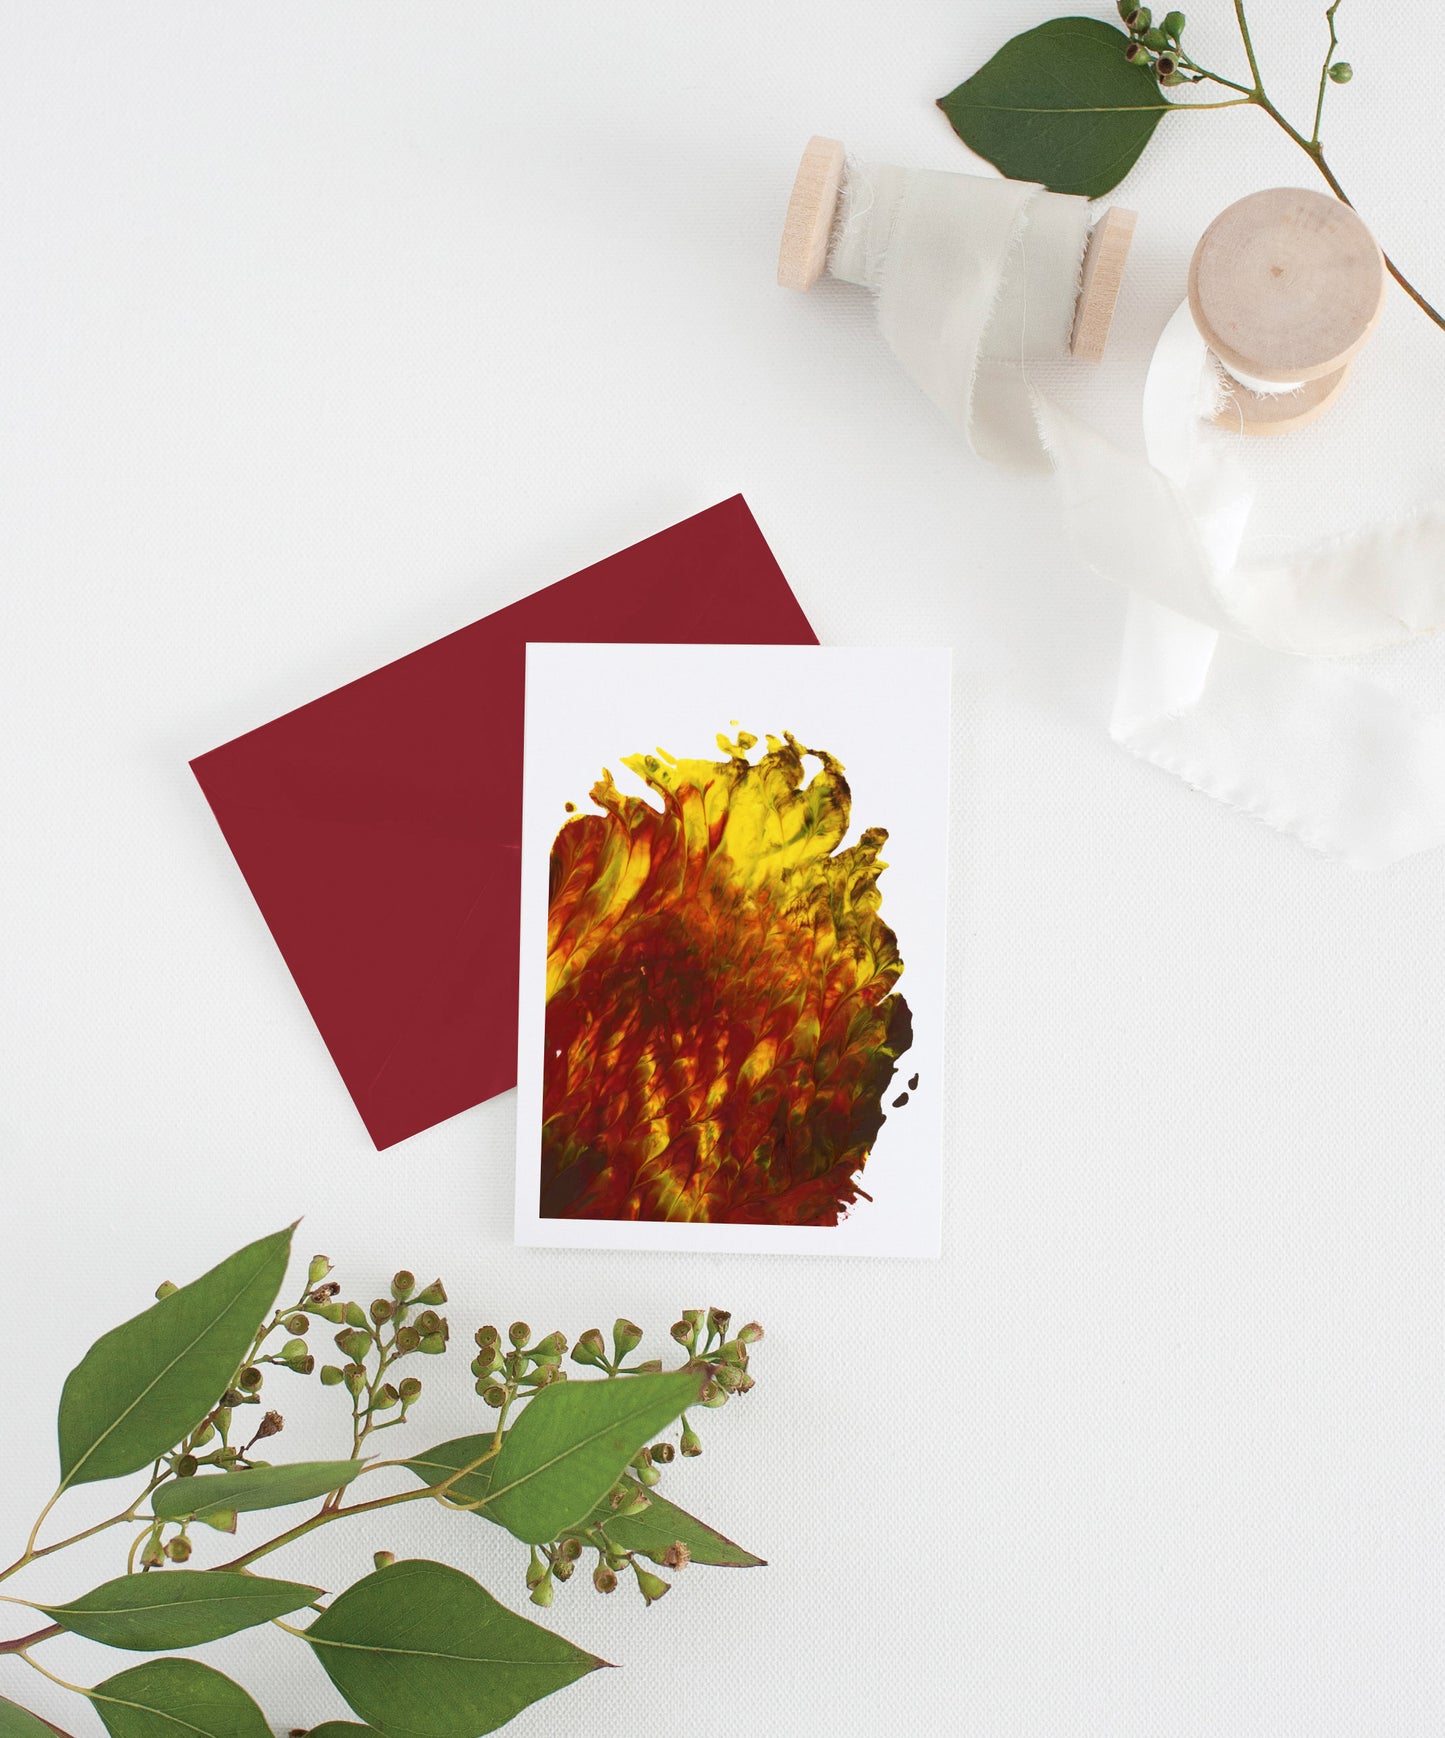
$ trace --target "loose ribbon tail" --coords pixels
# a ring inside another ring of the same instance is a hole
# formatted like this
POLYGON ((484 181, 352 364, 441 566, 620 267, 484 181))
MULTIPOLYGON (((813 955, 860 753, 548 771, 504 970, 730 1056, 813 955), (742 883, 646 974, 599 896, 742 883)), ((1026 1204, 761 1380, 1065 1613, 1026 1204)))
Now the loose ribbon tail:
POLYGON ((986 459, 1022 469, 1053 470, 1065 524, 1081 560, 1131 593, 1111 733, 1122 746, 1221 801, 1356 867, 1381 867, 1445 843, 1445 715, 1412 706, 1342 660, 1381 652, 1445 625, 1445 508, 1287 562, 1238 565, 1252 498, 1241 471, 1203 420, 1217 399, 1218 379, 1185 305, 1169 322, 1152 358, 1143 411, 1146 457, 1126 452, 1032 386, 1029 361, 1065 352, 1089 218, 1087 203, 1004 180, 860 167, 850 176, 829 269, 874 291, 880 328, 904 369, 986 459))

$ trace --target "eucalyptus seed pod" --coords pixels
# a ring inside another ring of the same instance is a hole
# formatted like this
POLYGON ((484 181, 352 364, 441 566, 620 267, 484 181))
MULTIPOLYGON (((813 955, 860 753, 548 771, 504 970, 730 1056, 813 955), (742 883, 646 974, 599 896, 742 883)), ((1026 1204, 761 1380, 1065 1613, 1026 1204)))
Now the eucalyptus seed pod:
POLYGON ((616 1573, 604 1563, 600 1562, 593 1573, 593 1584, 597 1591, 604 1594, 609 1594, 617 1590, 618 1580, 616 1573))
POLYGON ((174 1563, 184 1563, 189 1559, 192 1553, 192 1548, 188 1539, 183 1535, 177 1535, 165 1546, 165 1555, 174 1563))
POLYGON ((532 1591, 530 1597, 531 1603, 541 1607, 550 1607, 553 1602, 553 1584, 552 1573, 550 1568, 545 1576, 532 1591))
POLYGON ((498 1383, 485 1386, 479 1382, 478 1391, 486 1404, 493 1409, 499 1409, 507 1402, 507 1389, 498 1383))
POLYGON ((500 1335, 498 1330, 494 1325, 488 1324, 479 1328, 474 1335, 475 1342, 479 1347, 484 1348, 488 1345, 497 1346, 500 1342, 500 1335))
POLYGON ((351 1362, 359 1364, 369 1354, 373 1343, 371 1334, 359 1328, 345 1328, 335 1336, 335 1343, 338 1348, 351 1362))
POLYGON ((219 1532, 233 1535, 237 1529, 237 1510, 218 1510, 199 1515, 195 1518, 199 1523, 219 1532))
POLYGON ((380 1297, 373 1299, 369 1307, 369 1315, 372 1322, 377 1325, 383 1324, 391 1319, 395 1312, 395 1305, 391 1299, 380 1297))
POLYGON ((613 1335, 614 1355, 615 1361, 619 1361, 639 1345, 643 1337, 643 1332, 636 1324, 625 1318, 618 1318, 614 1324, 613 1335))
POLYGON ((1335 84, 1342 85, 1350 82, 1353 76, 1353 70, 1351 64, 1342 60, 1334 63, 1329 67, 1328 76, 1335 84))
POLYGON ((636 1469, 636 1475, 643 1485, 650 1489, 656 1486, 660 1480, 661 1474, 654 1466, 648 1464, 636 1469))
POLYGON ((308 1376, 315 1370, 315 1356, 308 1353, 302 1357, 292 1361, 290 1366, 293 1371, 304 1376, 308 1376))
POLYGON ((656 1374, 662 1372, 662 1364, 660 1359, 646 1360, 632 1367, 630 1373, 639 1375, 644 1374, 656 1374))
POLYGON ((691 1426, 685 1421, 680 1440, 679 1449, 682 1456, 689 1458, 698 1457, 703 1451, 701 1440, 691 1426))
POLYGON ((410 1405, 419 1397, 422 1391, 422 1384, 420 1380, 412 1375, 402 1379, 398 1386, 399 1396, 403 1404, 410 1405))
POLYGON ((448 1301, 446 1291, 441 1280, 437 1278, 420 1293, 417 1301, 425 1305, 432 1306, 444 1304, 448 1301))
POLYGON ((310 1318, 304 1313, 297 1311, 287 1316, 283 1324, 288 1332, 293 1335, 304 1335, 309 1332, 310 1318))
POLYGON ((569 1536, 559 1542, 558 1551, 561 1558, 566 1562, 574 1563, 582 1556, 583 1547, 581 1540, 574 1536, 569 1536))
POLYGON ((370 1322, 358 1302, 350 1300, 345 1303, 343 1311, 344 1319, 348 1325, 359 1330, 367 1330, 370 1322))
POLYGON ((694 1337, 695 1331, 687 1322, 680 1320, 673 1324, 670 1330, 671 1337, 680 1344, 690 1347, 694 1337))
POLYGON ((744 1345, 753 1344, 764 1339, 764 1328, 756 1322, 750 1322, 740 1329, 736 1337, 744 1345))
POLYGON ((600 1366, 606 1363, 605 1343, 600 1330, 591 1327, 581 1335, 571 1354, 573 1361, 585 1366, 600 1366))
POLYGON ((633 1564, 639 1589, 642 1593, 645 1601, 649 1606, 668 1592, 670 1584, 651 1572, 643 1569, 635 1560, 633 1564))
POLYGON ((539 1556, 534 1545, 530 1551, 528 1567, 526 1573, 526 1585, 529 1590, 534 1589, 544 1579, 547 1572, 547 1568, 539 1556))
POLYGON ((187 1453, 178 1457, 173 1466, 174 1475, 178 1478, 187 1478, 192 1476, 196 1473, 198 1464, 197 1458, 191 1453, 187 1453))
POLYGON ((215 1426, 218 1431, 223 1437, 230 1427, 232 1418, 230 1406, 223 1401, 222 1406, 215 1411, 212 1415, 215 1426))
POLYGON ((720 1338, 725 1338, 731 1319, 730 1311, 709 1308, 707 1321, 708 1331, 720 1338))
POLYGON ((421 1335, 419 1346, 420 1353, 431 1355, 438 1355, 446 1350, 446 1342, 444 1336, 439 1333, 430 1333, 421 1335))
POLYGON ((192 1434, 191 1443, 193 1448, 203 1446, 215 1436, 217 1431, 212 1416, 202 1422, 192 1434))
POLYGON ((402 1301, 410 1297, 415 1289, 416 1283, 415 1277, 409 1270, 399 1270, 393 1277, 391 1284, 392 1295, 398 1301, 402 1301))
POLYGON ((306 1356, 308 1351, 307 1343, 302 1339, 298 1337, 286 1341, 282 1347, 281 1356, 285 1361, 289 1362, 306 1356))
POLYGON ((570 1579, 575 1569, 575 1563, 562 1559, 553 1564, 553 1575, 556 1580, 564 1583, 570 1579))
POLYGON ((344 1373, 341 1368, 332 1364, 322 1365, 319 1375, 321 1383, 327 1387, 338 1385, 344 1380, 344 1373))
POLYGON ((332 1264, 327 1256, 319 1254, 312 1257, 308 1267, 307 1283, 309 1288, 314 1288, 327 1278, 332 1270, 332 1264))
POLYGON ((279 1411, 271 1410, 264 1415, 253 1440, 262 1440, 280 1433, 284 1427, 284 1417, 279 1411))
POLYGON ((1172 10, 1166 14, 1163 23, 1163 28, 1166 34, 1177 43, 1186 25, 1186 16, 1182 11, 1172 10))
POLYGON ((379 1550, 373 1553, 374 1568, 378 1571, 393 1565, 396 1561, 395 1554, 389 1550, 379 1550))
POLYGON ((532 1331, 527 1323, 521 1320, 512 1322, 508 1330, 508 1337, 512 1346, 520 1350, 526 1346, 530 1340, 532 1331))
POLYGON ((179 1288, 174 1282, 164 1281, 156 1289, 154 1295, 157 1301, 161 1301, 177 1292, 179 1288))
POLYGON ((415 1325, 420 1333, 424 1336, 431 1334, 440 1334, 443 1330, 443 1324, 442 1319, 434 1309, 425 1309, 416 1318, 415 1325))
POLYGON ((674 1460, 675 1454, 674 1446, 669 1442, 664 1441, 653 1445, 651 1449, 651 1457, 654 1463, 665 1465, 669 1464, 674 1460))
POLYGON ((263 1372, 257 1367, 253 1365, 249 1365, 242 1369, 237 1379, 237 1386, 244 1392, 253 1392, 260 1389, 264 1380, 263 1372))
POLYGON ((308 1303, 307 1308, 310 1313, 332 1324, 341 1324, 345 1318, 344 1306, 332 1301, 323 1300, 308 1303))
POLYGON ((385 1383, 378 1392, 375 1403, 376 1410, 388 1410, 399 1403, 400 1397, 398 1389, 389 1383, 385 1383))
POLYGON ((358 1396, 364 1389, 366 1385, 366 1372, 360 1364, 350 1363, 345 1367, 343 1374, 346 1386, 353 1396, 358 1396))
POLYGON ((396 1351, 401 1355, 406 1355, 416 1351, 420 1347, 421 1336, 414 1326, 407 1324, 397 1329, 395 1340, 396 1351))

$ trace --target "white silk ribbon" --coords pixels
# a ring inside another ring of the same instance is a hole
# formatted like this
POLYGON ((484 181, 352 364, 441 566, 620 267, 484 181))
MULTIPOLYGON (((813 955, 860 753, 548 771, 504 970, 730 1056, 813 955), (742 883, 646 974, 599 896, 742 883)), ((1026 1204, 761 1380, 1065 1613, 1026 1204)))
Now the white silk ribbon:
POLYGON ((1445 509, 1438 508, 1283 562, 1238 564, 1252 496, 1240 466, 1204 419, 1219 398, 1216 368, 1183 305, 1170 320, 1154 352, 1143 397, 1145 456, 1129 453, 1034 387, 1029 362, 1066 353, 1090 216, 1089 203, 1020 182, 850 164, 829 261, 830 272, 873 291, 881 331, 906 371, 987 460, 1025 469, 1052 470, 1070 539, 1086 564, 1131 592, 1111 729, 1115 741, 1214 797, 1355 866, 1378 867, 1445 843, 1445 716, 1402 701, 1344 660, 1376 654, 1445 625, 1445 509))

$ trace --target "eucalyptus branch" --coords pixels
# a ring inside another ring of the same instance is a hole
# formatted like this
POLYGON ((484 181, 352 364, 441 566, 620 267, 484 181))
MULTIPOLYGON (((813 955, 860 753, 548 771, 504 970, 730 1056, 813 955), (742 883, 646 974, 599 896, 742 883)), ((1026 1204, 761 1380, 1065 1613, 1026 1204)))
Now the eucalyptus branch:
POLYGON ((482 1719, 492 1731, 529 1703, 592 1672, 603 1662, 497 1602, 471 1577, 436 1561, 398 1562, 388 1550, 374 1552, 375 1571, 333 1596, 307 1584, 254 1573, 253 1564, 331 1524, 425 1500, 490 1523, 527 1546, 525 1580, 533 1605, 548 1607, 590 1540, 602 1556, 593 1586, 608 1594, 626 1567, 649 1605, 670 1589, 641 1559, 678 1571, 691 1561, 749 1567, 762 1561, 653 1493, 664 1466, 701 1451, 687 1408, 720 1406, 753 1386, 747 1351, 762 1335, 755 1323, 731 1333, 727 1311, 687 1310, 671 1332, 686 1361, 667 1372, 658 1358, 627 1363, 643 1332, 624 1317, 614 1324, 610 1356, 597 1328, 581 1334, 570 1361, 602 1379, 570 1381, 563 1333, 535 1337, 526 1322, 477 1330, 471 1376, 488 1416, 484 1429, 404 1458, 365 1458, 371 1436, 406 1423, 424 1385, 397 1365, 446 1353, 449 1331, 441 1281, 421 1289, 404 1269, 368 1307, 342 1297, 325 1256, 312 1259, 302 1295, 290 1308, 274 1309, 295 1227, 245 1247, 189 1286, 162 1285, 153 1306, 99 1341, 66 1380, 60 1406, 61 1480, 5 1577, 108 1528, 138 1522, 121 1575, 64 1604, 0 1595, 50 1622, 0 1643, 0 1651, 92 1701, 111 1738, 182 1724, 197 1705, 216 1711, 208 1731, 260 1731, 265 1718, 240 1685, 194 1658, 147 1658, 89 1689, 62 1680, 32 1657, 36 1646, 65 1632, 148 1655, 172 1654, 267 1622, 304 1641, 380 1738, 409 1738, 418 1705, 432 1709, 438 1738, 469 1738, 482 1719), (285 1417, 269 1403, 268 1380, 288 1374, 346 1390, 346 1460, 271 1463, 256 1456, 284 1431, 285 1417), (41 1527, 69 1487, 148 1469, 144 1487, 125 1510, 63 1539, 40 1545, 41 1527), (242 1517, 321 1499, 313 1513, 212 1568, 187 1567, 205 1529, 234 1534, 242 1517), (409 1473, 417 1487, 347 1502, 356 1480, 385 1469, 409 1473), (319 1365, 307 1335, 327 1323, 344 1363, 319 1365), (429 1645, 395 1645, 425 1625, 429 1645), (245 1407, 256 1407, 254 1429, 236 1428, 245 1407), (478 1658, 475 1636, 484 1628, 494 1645, 478 1658), (678 1449, 663 1434, 680 1422, 678 1449))
MULTIPOLYGON (((1320 136, 1327 85, 1350 83, 1354 71, 1348 62, 1335 58, 1339 42, 1335 17, 1343 0, 1331 0, 1324 13, 1330 36, 1321 70, 1311 135, 1307 136, 1280 111, 1266 89, 1248 23, 1243 0, 1234 0, 1234 9, 1253 84, 1248 86, 1198 64, 1183 49, 1181 40, 1185 22, 1184 14, 1171 11, 1157 27, 1149 10, 1120 0, 1119 8, 1129 39, 1125 54, 1132 64, 1150 67, 1162 86, 1205 81, 1242 93, 1237 103, 1217 104, 1171 103, 1170 112, 1250 104, 1265 113, 1313 162, 1318 173, 1342 203, 1355 208, 1326 159, 1320 136)), ((1431 321, 1445 331, 1445 318, 1407 278, 1387 253, 1383 259, 1390 276, 1431 321)))

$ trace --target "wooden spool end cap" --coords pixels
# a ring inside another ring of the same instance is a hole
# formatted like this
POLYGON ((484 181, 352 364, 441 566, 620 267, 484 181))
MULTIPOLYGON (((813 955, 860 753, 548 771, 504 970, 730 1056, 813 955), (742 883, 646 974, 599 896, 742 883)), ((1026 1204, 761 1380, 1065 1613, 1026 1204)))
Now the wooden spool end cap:
POLYGON ((1231 432, 1257 437, 1283 434, 1310 424, 1323 414, 1341 394, 1351 371, 1351 364, 1347 363, 1336 372, 1305 383, 1295 391, 1261 394, 1226 375, 1224 399, 1212 418, 1216 425, 1231 432))
POLYGON ((1276 188, 1250 195, 1227 208, 1208 226, 1191 259, 1188 288, 1191 311, 1200 335, 1226 366, 1265 382, 1310 382, 1337 375, 1363 347, 1383 312, 1387 281, 1382 252, 1362 220, 1343 202, 1310 189, 1276 188))
POLYGON ((1070 344, 1071 355, 1090 364, 1102 361, 1137 223, 1137 212, 1113 206, 1094 224, 1085 252, 1070 344))
POLYGON ((787 208, 778 257, 777 282, 783 288, 810 290, 826 270, 832 227, 845 170, 845 149, 840 141, 814 135, 803 152, 787 208))

